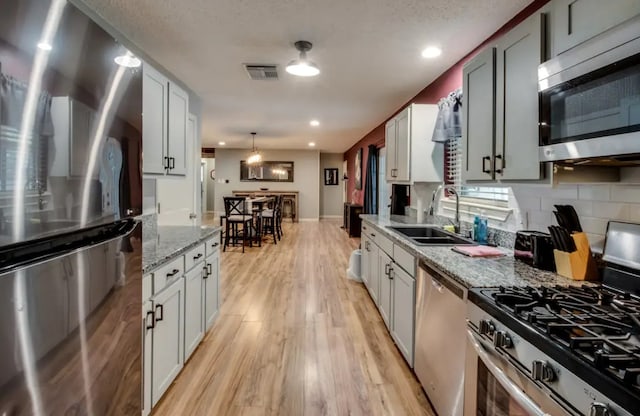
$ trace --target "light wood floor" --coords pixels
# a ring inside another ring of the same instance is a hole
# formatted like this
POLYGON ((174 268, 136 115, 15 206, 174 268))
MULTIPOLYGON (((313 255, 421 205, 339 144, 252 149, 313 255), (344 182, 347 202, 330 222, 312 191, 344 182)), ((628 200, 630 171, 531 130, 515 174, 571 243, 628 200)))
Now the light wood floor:
POLYGON ((242 254, 239 247, 223 252, 221 266, 221 313, 213 327, 156 409, 153 415, 433 415, 432 410, 419 384, 396 348, 364 286, 346 279, 346 271, 350 253, 358 244, 358 240, 350 239, 335 220, 317 223, 285 224, 285 235, 278 245, 267 242, 242 254))

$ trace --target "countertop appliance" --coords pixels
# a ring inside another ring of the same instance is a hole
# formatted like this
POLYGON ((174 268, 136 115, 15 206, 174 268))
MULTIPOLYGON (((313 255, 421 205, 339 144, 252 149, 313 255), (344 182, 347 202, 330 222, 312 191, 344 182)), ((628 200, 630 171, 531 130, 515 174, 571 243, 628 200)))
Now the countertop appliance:
POLYGON ((514 257, 534 267, 544 270, 555 271, 555 262, 553 252, 553 243, 549 234, 536 231, 529 231, 523 230, 516 232, 516 236, 514 248, 514 257))
POLYGON ((416 283, 415 336, 414 370, 422 386, 438 414, 442 415, 461 416, 463 412, 463 407, 465 336, 465 311, 466 289, 462 287, 424 263, 420 261, 416 283))
POLYGON ((67 415, 141 414, 142 284, 140 244, 132 254, 120 253, 120 244, 139 224, 132 216, 142 205, 139 145, 142 108, 135 108, 142 95, 140 75, 121 68, 113 60, 114 51, 122 46, 69 2, 54 2, 48 16, 49 1, 17 0, 3 7, 4 18, 16 23, 0 34, 0 42, 14 45, 1 57, 4 62, 20 62, 20 66, 4 65, 0 74, 0 283, 0 415, 67 415), (42 49, 23 46, 34 43, 29 39, 38 39, 42 43, 73 39, 83 47, 70 47, 63 60, 55 58, 57 44, 50 54, 42 49), (114 158, 113 147, 116 143, 132 150, 118 156, 117 163, 108 164, 108 174, 98 175, 99 167, 114 158), (52 90, 63 96, 77 93, 81 96, 63 100, 51 96, 52 90), (111 146, 105 146, 108 136, 113 136, 111 146), (58 111, 66 111, 67 117, 58 117, 58 111), (64 7, 58 14, 54 7, 64 7))
POLYGON ((581 161, 588 158, 593 163, 624 165, 632 164, 640 158, 640 30, 640 17, 636 17, 599 35, 540 65, 538 70, 539 80, 540 111, 539 115, 540 137, 540 161, 581 161))
POLYGON ((610 222, 603 257, 606 262, 603 284, 566 287, 503 287, 469 290, 465 398, 465 415, 527 414, 546 415, 632 416, 640 409, 640 247, 640 225, 610 222))

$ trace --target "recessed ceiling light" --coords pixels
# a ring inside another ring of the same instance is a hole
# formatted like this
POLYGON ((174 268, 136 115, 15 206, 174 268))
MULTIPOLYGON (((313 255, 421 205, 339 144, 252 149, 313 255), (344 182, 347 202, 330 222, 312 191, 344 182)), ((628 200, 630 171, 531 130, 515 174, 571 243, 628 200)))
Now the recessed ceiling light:
POLYGON ((433 46, 429 46, 422 51, 422 56, 425 58, 434 58, 439 56, 442 54, 442 50, 440 48, 433 46))
POLYGON ((316 127, 320 125, 320 122, 319 121, 314 119, 315 120, 311 120, 310 123, 311 126, 316 127))
POLYGON ((219 143, 218 141, 218 145, 222 146, 226 145, 226 142, 222 141, 220 141, 219 143))
POLYGON ((45 51, 49 51, 52 50, 52 45, 46 42, 39 42, 37 45, 38 48, 45 51))
POLYGON ((310 147, 315 147, 316 143, 315 145, 315 142, 311 142, 307 145, 310 147))
POLYGON ((115 63, 121 66, 129 68, 135 68, 140 67, 142 63, 140 59, 127 50, 125 54, 118 56, 114 58, 115 63))
POLYGON ((318 75, 321 72, 315 63, 307 59, 306 52, 312 49, 312 44, 307 41, 298 41, 294 44, 299 53, 299 59, 292 60, 287 66, 286 71, 290 74, 303 77, 310 77, 318 75))

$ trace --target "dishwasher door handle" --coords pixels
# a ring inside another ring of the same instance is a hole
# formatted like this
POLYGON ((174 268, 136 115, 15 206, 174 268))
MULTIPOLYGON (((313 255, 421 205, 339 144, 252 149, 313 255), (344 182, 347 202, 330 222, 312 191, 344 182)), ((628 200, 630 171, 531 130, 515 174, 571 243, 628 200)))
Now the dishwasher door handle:
POLYGON ((443 293, 444 290, 444 286, 438 282, 433 278, 431 280, 432 285, 439 293, 443 293))
POLYGON ((467 336, 470 342, 479 358, 498 382, 515 401, 529 414, 535 416, 551 416, 550 414, 545 412, 516 384, 493 362, 481 344, 481 341, 477 339, 475 334, 471 330, 467 329, 467 336))

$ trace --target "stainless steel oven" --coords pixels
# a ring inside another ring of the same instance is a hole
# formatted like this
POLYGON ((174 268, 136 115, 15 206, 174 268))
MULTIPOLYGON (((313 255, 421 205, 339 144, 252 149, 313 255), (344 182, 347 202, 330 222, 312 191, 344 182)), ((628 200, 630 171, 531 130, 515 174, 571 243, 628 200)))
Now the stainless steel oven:
POLYGON ((538 70, 540 107, 539 115, 540 141, 540 161, 553 161, 621 156, 616 160, 637 159, 640 153, 640 18, 634 18, 540 65, 538 70))
POLYGON ((467 333, 467 342, 465 380, 465 393, 464 416, 524 416, 531 415, 540 416, 547 415, 560 416, 577 414, 571 412, 560 405, 538 386, 521 370, 507 358, 496 351, 493 346, 471 329, 467 333))

